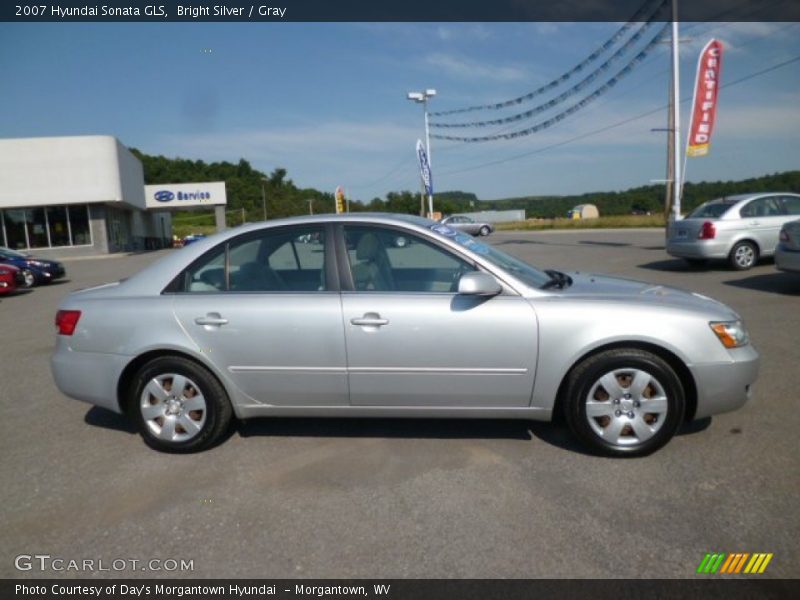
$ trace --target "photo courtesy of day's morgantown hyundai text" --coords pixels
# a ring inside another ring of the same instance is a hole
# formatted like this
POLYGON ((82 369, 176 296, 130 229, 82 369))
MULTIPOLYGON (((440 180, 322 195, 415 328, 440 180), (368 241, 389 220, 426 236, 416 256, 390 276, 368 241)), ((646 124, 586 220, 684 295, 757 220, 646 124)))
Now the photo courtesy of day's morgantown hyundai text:
POLYGON ((643 456, 665 445, 684 422, 737 409, 747 401, 758 373, 759 357, 738 314, 724 304, 696 293, 625 279, 536 268, 449 226, 419 217, 354 213, 291 218, 243 226, 205 238, 156 262, 126 280, 72 293, 62 302, 56 317, 57 341, 51 364, 57 387, 67 395, 130 416, 149 445, 163 451, 184 452, 206 449, 221 439, 234 417, 440 417, 550 420, 562 414, 574 434, 592 451, 613 456, 643 456))

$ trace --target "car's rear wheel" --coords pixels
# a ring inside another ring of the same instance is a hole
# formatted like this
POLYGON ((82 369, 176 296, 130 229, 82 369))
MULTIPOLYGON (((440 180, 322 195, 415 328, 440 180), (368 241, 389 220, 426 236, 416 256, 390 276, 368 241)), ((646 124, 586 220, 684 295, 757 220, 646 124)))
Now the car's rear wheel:
POLYGON ((605 455, 630 457, 647 455, 662 447, 672 438, 683 420, 685 405, 685 394, 680 380, 670 365, 655 354, 635 348, 620 348, 602 352, 586 359, 573 369, 568 378, 565 401, 565 414, 567 422, 574 434, 590 449, 605 455))
POLYGON ((204 450, 219 441, 228 429, 232 418, 232 408, 226 392, 217 379, 203 367, 183 357, 161 357, 148 362, 139 370, 134 378, 128 405, 130 415, 137 423, 144 441, 150 446, 160 451, 182 453, 204 450))
POLYGON ((748 270, 756 264, 759 255, 757 247, 751 242, 743 241, 735 244, 730 253, 729 257, 729 261, 732 267, 736 270, 748 270))
POLYGON ((28 269, 22 269, 23 286, 26 288, 30 288, 34 286, 36 281, 34 273, 28 269))
POLYGON ((482 226, 479 232, 481 236, 488 236, 491 232, 490 228, 487 226, 482 226))

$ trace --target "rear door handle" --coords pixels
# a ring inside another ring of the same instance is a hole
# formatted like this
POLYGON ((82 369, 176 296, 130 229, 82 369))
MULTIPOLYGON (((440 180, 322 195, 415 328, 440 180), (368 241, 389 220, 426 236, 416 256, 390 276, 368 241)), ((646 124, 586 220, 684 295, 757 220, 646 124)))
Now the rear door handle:
POLYGON ((195 318, 194 322, 198 325, 207 326, 219 326, 224 325, 229 323, 228 319, 222 318, 219 313, 209 313, 203 317, 199 317, 195 318))
POLYGON ((378 313, 369 312, 365 314, 360 318, 354 318, 350 320, 351 324, 359 326, 376 327, 387 325, 390 320, 381 318, 378 313))

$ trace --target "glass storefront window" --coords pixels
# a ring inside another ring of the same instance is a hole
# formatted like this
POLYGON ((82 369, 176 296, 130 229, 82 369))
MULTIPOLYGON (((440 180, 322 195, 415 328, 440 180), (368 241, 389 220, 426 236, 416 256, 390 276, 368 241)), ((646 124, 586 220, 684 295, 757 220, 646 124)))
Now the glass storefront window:
POLYGON ((24 209, 12 209, 4 211, 4 220, 5 226, 7 247, 13 249, 27 249, 28 245, 26 237, 26 226, 25 228, 26 217, 24 209))
POLYGON ((70 246, 70 240, 69 229, 67 221, 67 211, 65 206, 53 206, 47 208, 47 220, 49 228, 51 247, 70 246))
POLYGON ((68 208, 70 227, 71 225, 72 241, 72 245, 91 245, 91 240, 88 211, 88 205, 75 205, 68 208))
POLYGON ((47 224, 45 218, 45 212, 43 207, 27 209, 28 240, 30 248, 35 248, 48 247, 47 224))
POLYGON ((24 250, 38 248, 91 245, 91 238, 88 205, 61 206, 40 207, 25 209, 10 209, 0 210, 0 244, 12 249, 24 250))

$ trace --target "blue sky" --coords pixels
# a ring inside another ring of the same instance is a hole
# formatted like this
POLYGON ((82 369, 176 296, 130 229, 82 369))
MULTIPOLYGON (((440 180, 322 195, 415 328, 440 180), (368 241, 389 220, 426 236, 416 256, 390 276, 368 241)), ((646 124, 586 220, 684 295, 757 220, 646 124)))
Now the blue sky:
MULTIPOLYGON (((0 137, 109 134, 148 153, 210 161, 246 159, 265 172, 283 166, 297 185, 331 190, 342 184, 355 199, 369 200, 393 190, 420 189, 413 146, 423 134, 422 108, 405 99, 407 91, 437 88, 430 110, 443 110, 510 99, 532 90, 567 71, 603 43, 621 26, 617 23, 394 24, 384 23, 320 24, 311 23, 27 24, 1 23, 0 28, 0 69, 4 83, 0 97, 0 137)), ((603 97, 553 127, 522 139, 475 144, 433 141, 432 160, 436 190, 468 190, 485 199, 524 195, 564 194, 623 189, 665 177, 665 134, 649 131, 666 125, 666 111, 551 149, 544 149, 666 104, 669 57, 667 44, 661 46, 637 69, 603 97)), ((800 167, 800 61, 721 91, 718 118, 710 156, 689 160, 688 181, 736 179, 800 167)), ((800 23, 685 23, 680 32, 692 40, 682 46, 682 96, 690 96, 699 50, 712 35, 726 42, 722 85, 800 55, 800 23)), ((555 110, 518 124, 522 128, 548 118, 555 110)), ((466 116, 496 119, 496 110, 466 116)), ((531 108, 540 102, 530 102, 499 116, 531 108)), ((681 110, 688 117, 689 102, 681 110)))

